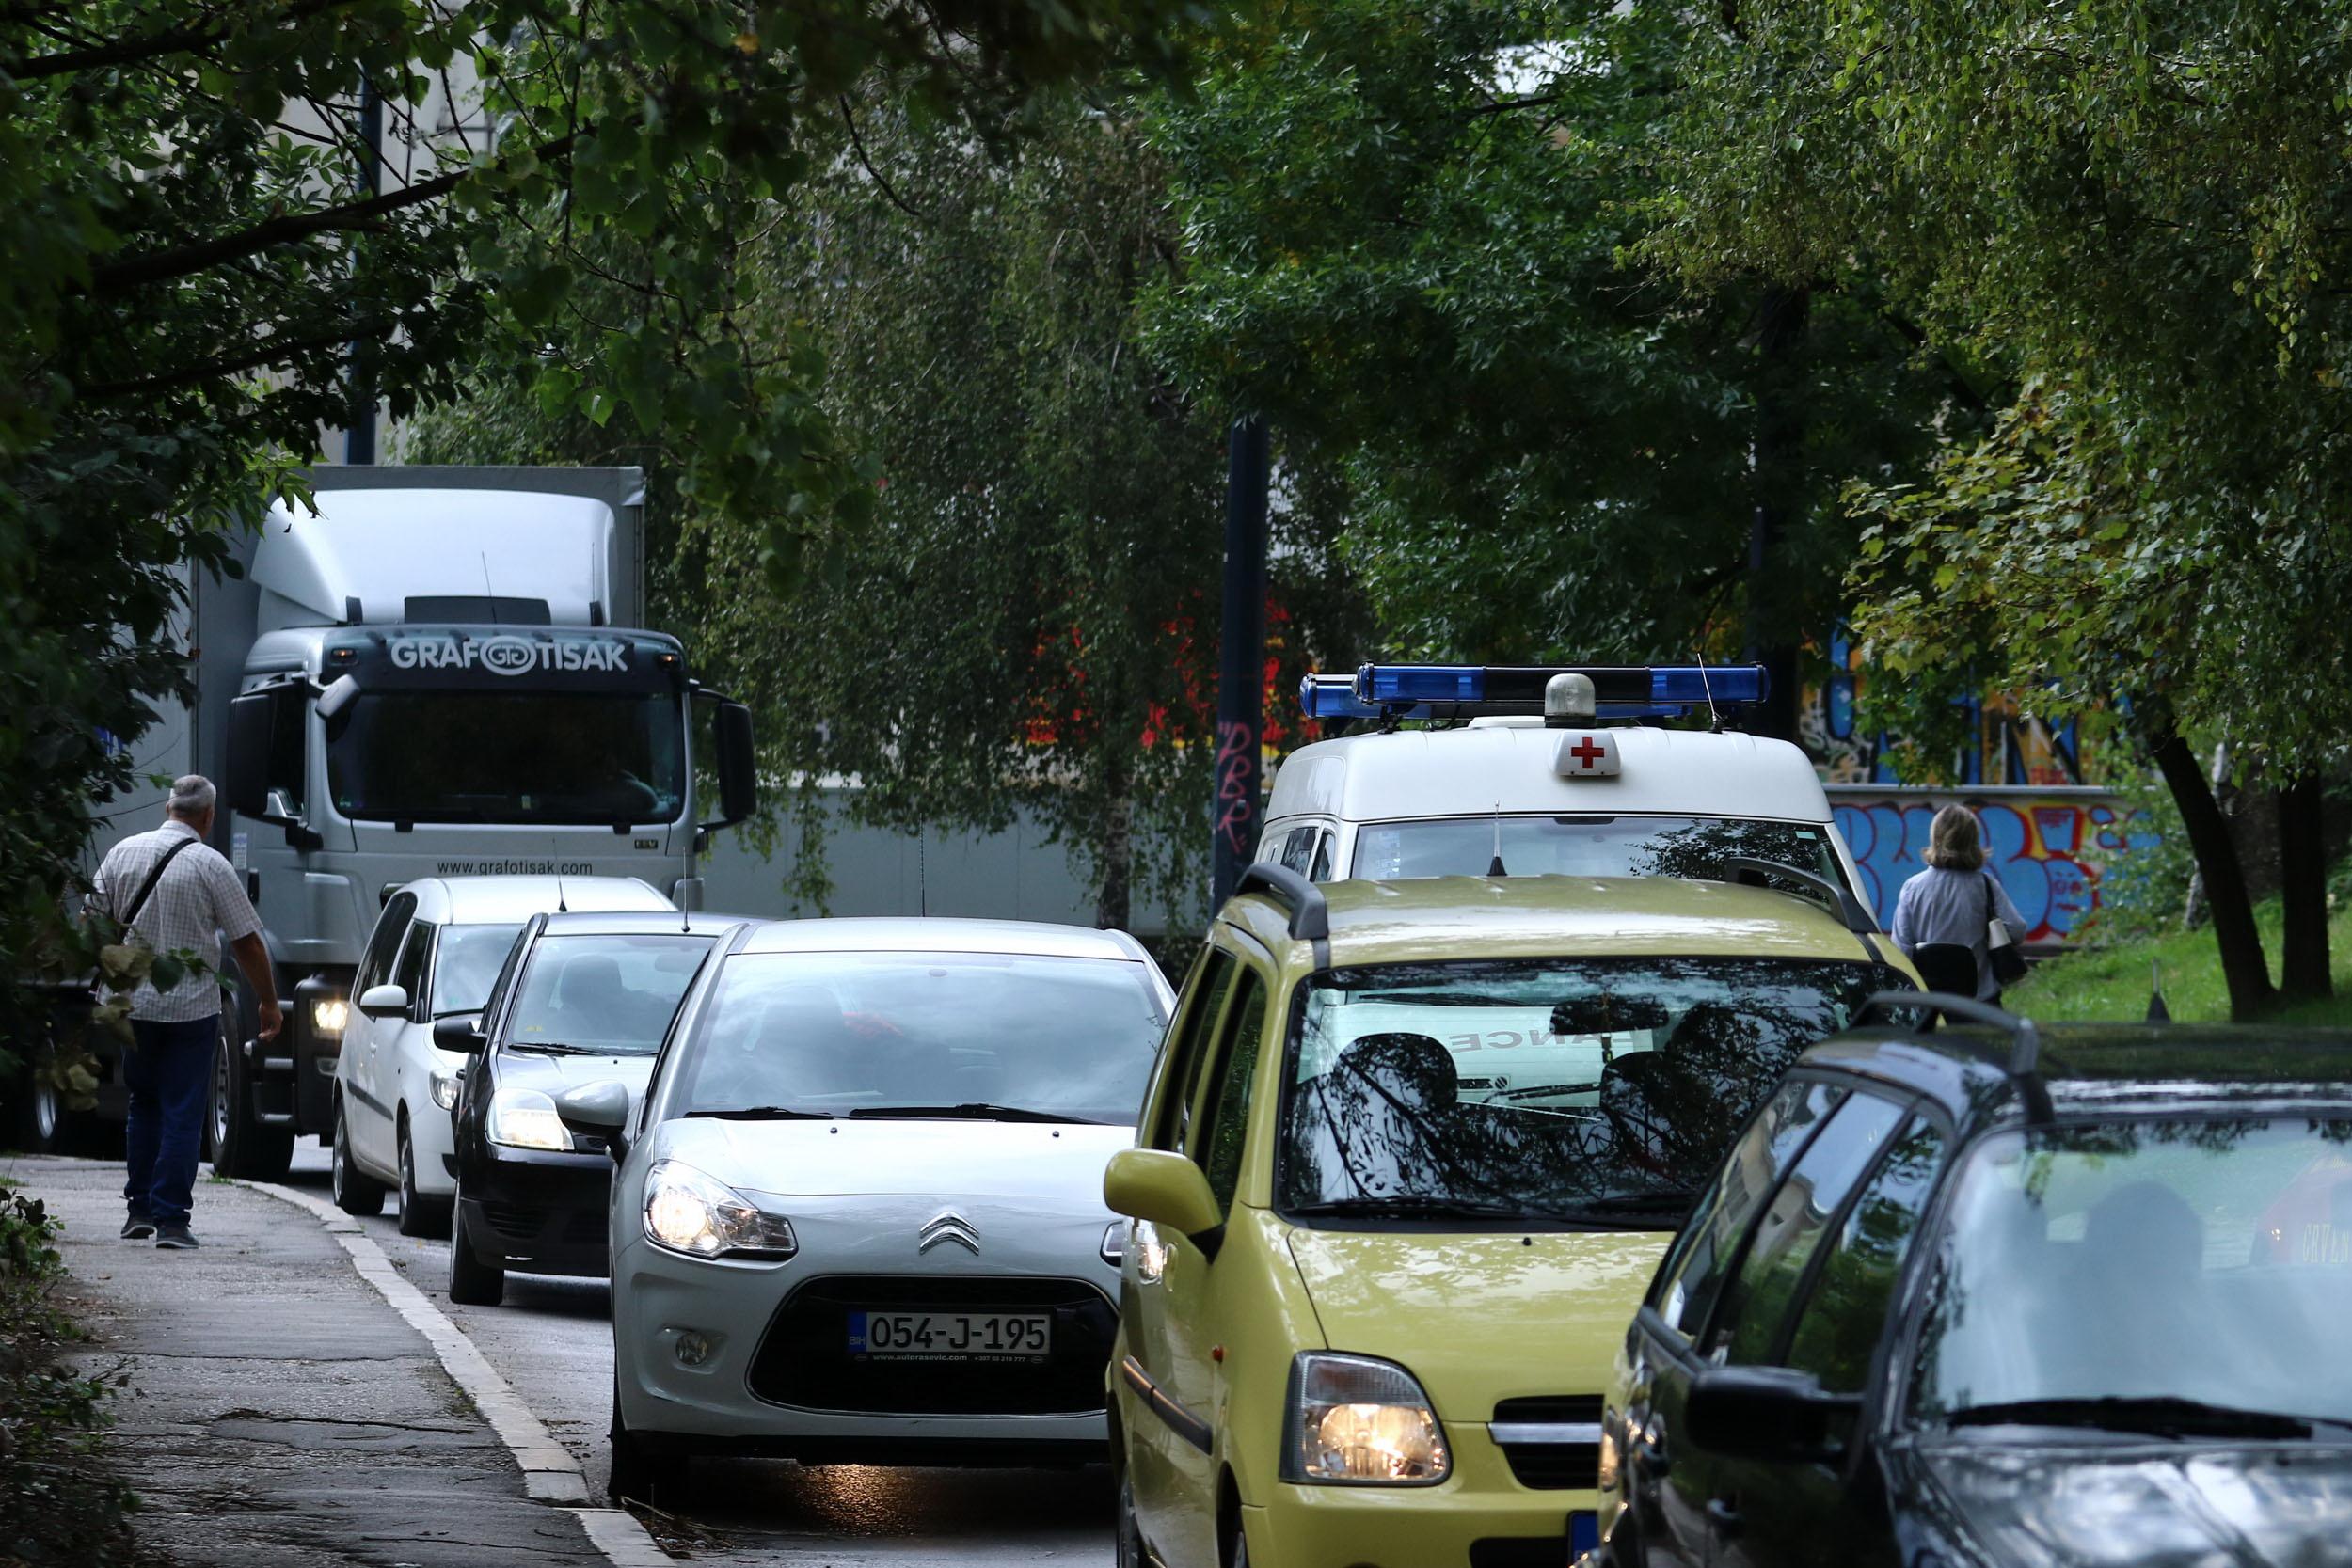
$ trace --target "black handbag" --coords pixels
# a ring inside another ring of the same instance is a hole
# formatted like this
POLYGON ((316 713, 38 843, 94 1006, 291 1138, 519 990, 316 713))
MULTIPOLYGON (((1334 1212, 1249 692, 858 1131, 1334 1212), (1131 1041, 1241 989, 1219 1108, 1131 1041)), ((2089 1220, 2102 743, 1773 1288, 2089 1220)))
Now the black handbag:
POLYGON ((1986 924, 1987 953, 1991 973, 1996 984, 2005 987, 2025 979, 2030 969, 2021 946, 1996 913, 1990 871, 1982 873, 1987 913, 1986 924))

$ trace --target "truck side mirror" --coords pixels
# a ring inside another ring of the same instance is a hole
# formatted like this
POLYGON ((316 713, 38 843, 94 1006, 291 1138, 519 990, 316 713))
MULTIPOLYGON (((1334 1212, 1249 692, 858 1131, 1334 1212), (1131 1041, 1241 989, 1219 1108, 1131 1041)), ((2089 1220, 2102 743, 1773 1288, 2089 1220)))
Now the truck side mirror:
POLYGON ((715 768, 720 783, 722 816, 700 824, 706 830, 730 827, 748 819, 757 809, 756 764, 750 708, 739 702, 721 701, 714 715, 715 768))
POLYGON ((291 819, 271 814, 266 780, 276 698, 272 692, 261 691, 234 697, 229 705, 227 752, 221 792, 231 811, 258 821, 281 822, 291 819))

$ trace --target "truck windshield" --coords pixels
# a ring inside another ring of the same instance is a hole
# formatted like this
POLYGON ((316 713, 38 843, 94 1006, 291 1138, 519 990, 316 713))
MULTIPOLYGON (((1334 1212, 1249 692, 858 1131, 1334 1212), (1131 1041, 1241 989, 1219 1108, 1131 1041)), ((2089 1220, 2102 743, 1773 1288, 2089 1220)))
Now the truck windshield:
POLYGON ((1722 861, 1741 855, 1776 862, 1843 882, 1826 827, 1750 818, 1627 816, 1517 816, 1433 818, 1367 823, 1359 832, 1352 874, 1359 879, 1384 879, 1486 875, 1498 854, 1510 876, 1676 877, 1723 879, 1722 861))
POLYGON ((2074 1425, 2169 1435, 2289 1435, 2251 1431, 2248 1418, 2265 1416, 2311 1422, 2352 1427, 2352 1362, 2341 1354, 2344 1302, 2352 1297, 2352 1120, 2316 1114, 2267 1115, 2122 1117, 1994 1134, 1977 1145, 1960 1174, 1932 1270, 1909 1395, 1914 1415, 1933 1425, 2074 1425))
POLYGON ((679 701, 667 694, 447 691, 365 692, 328 722, 328 784, 337 811, 352 820, 439 823, 655 824, 676 820, 684 805, 683 730, 679 701))
POLYGON ((1843 1027, 1886 972, 1866 962, 1719 957, 1607 959, 1479 959, 1336 969, 1309 986, 1295 1028, 1277 1179, 1280 1208, 1294 1217, 1551 1220, 1620 1229, 1674 1228, 1756 1104, 1805 1046, 1843 1027))

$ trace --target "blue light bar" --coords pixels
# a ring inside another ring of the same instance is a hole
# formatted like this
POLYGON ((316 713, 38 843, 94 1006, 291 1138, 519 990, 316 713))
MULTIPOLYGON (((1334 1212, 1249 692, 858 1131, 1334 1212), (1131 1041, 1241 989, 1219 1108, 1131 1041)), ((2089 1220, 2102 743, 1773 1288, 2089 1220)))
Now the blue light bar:
POLYGON ((1479 703, 1485 698, 1486 672, 1483 667, 1394 665, 1385 666, 1367 664, 1359 668, 1353 687, 1359 702, 1384 706, 1401 703, 1479 703))
POLYGON ((1651 697, 1657 703, 1704 706, 1710 698, 1717 706, 1762 702, 1769 691, 1769 673, 1762 665, 1703 667, 1695 666, 1656 666, 1651 669, 1651 697))
POLYGON ((1365 664, 1349 683, 1338 676, 1311 676, 1301 687, 1301 708, 1311 718, 1457 719, 1483 716, 1541 716, 1545 685, 1561 673, 1581 673, 1594 682, 1597 719, 1677 718, 1709 705, 1723 709, 1761 702, 1770 690, 1768 673, 1759 665, 1490 667, 1365 664))
POLYGON ((1380 717, 1386 710, 1358 701, 1355 695, 1353 676, 1310 674, 1302 677, 1299 691, 1300 705, 1305 718, 1318 721, 1371 719, 1380 717))

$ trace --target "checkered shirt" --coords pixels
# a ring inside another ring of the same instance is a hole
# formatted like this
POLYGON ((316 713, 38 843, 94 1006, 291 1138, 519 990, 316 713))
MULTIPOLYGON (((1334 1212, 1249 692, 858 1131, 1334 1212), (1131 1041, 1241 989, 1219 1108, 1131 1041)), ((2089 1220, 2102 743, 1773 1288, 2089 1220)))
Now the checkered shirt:
MULTIPOLYGON (((164 871, 134 925, 136 937, 153 952, 193 951, 206 964, 221 969, 221 940, 234 941, 261 930, 261 923, 232 866, 215 850, 199 842, 179 854, 164 871)), ((157 830, 122 840, 107 853, 93 881, 92 905, 119 914, 129 907, 152 868, 177 841, 197 836, 190 826, 173 819, 157 830)), ((166 994, 144 982, 133 997, 131 1017, 151 1022, 190 1022, 217 1015, 222 1006, 218 980, 214 974, 191 973, 166 994)))

